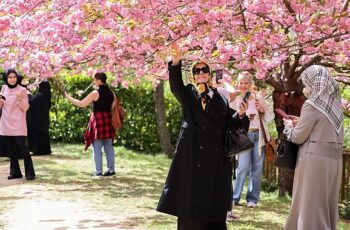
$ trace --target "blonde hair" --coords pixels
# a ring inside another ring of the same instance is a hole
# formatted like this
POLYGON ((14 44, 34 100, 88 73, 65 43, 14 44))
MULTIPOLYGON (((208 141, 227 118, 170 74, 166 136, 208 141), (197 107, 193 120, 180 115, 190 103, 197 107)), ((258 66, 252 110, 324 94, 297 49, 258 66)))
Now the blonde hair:
POLYGON ((241 72, 240 72, 237 78, 237 83, 240 81, 245 80, 250 81, 251 84, 253 84, 253 77, 249 72, 245 71, 241 72))

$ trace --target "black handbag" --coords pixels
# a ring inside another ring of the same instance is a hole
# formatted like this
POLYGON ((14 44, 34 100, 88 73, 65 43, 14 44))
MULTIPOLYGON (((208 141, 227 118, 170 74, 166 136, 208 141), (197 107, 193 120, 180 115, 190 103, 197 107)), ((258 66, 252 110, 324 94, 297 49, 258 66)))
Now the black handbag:
POLYGON ((282 168, 286 168, 294 170, 296 165, 297 157, 298 155, 299 145, 296 144, 288 140, 282 140, 278 148, 277 153, 277 157, 275 162, 275 166, 278 167, 282 168))
POLYGON ((246 150, 250 149, 254 147, 254 143, 250 140, 246 131, 241 129, 236 129, 229 127, 226 132, 225 149, 224 148, 227 157, 233 157, 238 154, 245 150, 246 150))

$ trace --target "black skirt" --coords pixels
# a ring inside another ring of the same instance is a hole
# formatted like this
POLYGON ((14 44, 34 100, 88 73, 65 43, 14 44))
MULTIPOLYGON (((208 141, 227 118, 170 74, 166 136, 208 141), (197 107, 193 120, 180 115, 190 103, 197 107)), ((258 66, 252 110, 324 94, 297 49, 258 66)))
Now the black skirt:
POLYGON ((10 149, 9 149, 7 144, 6 143, 5 138, 2 136, 0 136, 0 157, 9 157, 10 149))
POLYGON ((51 153, 50 138, 48 133, 38 132, 40 131, 34 130, 28 130, 28 145, 29 151, 33 153, 33 155, 50 155, 51 153))
POLYGON ((9 158, 15 154, 17 154, 18 159, 22 159, 22 156, 17 147, 15 141, 13 141, 11 140, 17 136, 0 136, 0 157, 7 157, 9 158))

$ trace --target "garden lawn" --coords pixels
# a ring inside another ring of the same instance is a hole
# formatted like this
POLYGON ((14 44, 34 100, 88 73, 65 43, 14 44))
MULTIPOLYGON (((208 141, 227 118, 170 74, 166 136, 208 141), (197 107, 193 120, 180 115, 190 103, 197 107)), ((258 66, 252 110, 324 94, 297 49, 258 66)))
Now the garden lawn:
MULTIPOLYGON (((23 179, 11 181, 7 181, 9 160, 5 158, 0 158, 0 219, 0 229, 20 229, 30 223, 38 229, 74 229, 78 228, 121 229, 176 229, 176 217, 156 212, 155 210, 164 182, 171 161, 161 154, 155 156, 143 154, 138 154, 120 147, 116 148, 116 176, 110 177, 91 177, 94 167, 90 151, 83 151, 83 145, 60 145, 52 145, 52 156, 33 156, 37 179, 33 181, 27 181, 23 179)), ((249 209, 243 206, 234 207, 234 211, 241 216, 239 221, 228 223, 228 229, 282 229, 287 217, 291 198, 278 198, 277 193, 266 193, 262 192, 259 207, 255 209, 249 209)), ((338 229, 350 229, 350 222, 342 221, 338 224, 338 229)), ((23 163, 20 167, 24 170, 23 163)))

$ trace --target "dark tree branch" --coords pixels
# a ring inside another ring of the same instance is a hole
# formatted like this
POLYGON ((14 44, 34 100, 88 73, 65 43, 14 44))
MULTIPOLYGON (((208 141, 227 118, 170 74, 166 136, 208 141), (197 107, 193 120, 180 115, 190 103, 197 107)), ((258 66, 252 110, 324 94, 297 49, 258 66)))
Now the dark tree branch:
POLYGON ((347 0, 344 5, 343 10, 342 8, 342 12, 346 12, 348 8, 350 0, 347 0))
POLYGON ((293 8, 291 6, 289 1, 287 0, 283 0, 283 2, 286 7, 290 13, 294 16, 295 16, 295 12, 293 8))
POLYGON ((326 62, 322 63, 319 64, 323 64, 321 65, 332 68, 338 72, 341 73, 349 73, 350 71, 350 67, 346 66, 338 66, 336 63, 332 62, 326 62))
POLYGON ((241 5, 240 7, 240 11, 238 12, 233 14, 232 17, 238 16, 242 14, 246 11, 246 8, 242 9, 241 5))
POLYGON ((346 86, 350 86, 350 82, 345 81, 338 79, 335 80, 345 85, 346 86))
POLYGON ((240 12, 242 17, 243 27, 246 32, 248 30, 246 24, 246 22, 244 14, 244 10, 242 9, 242 5, 238 6, 240 7, 241 12, 240 12))
POLYGON ((295 74, 296 70, 295 72, 296 69, 299 65, 299 61, 301 57, 303 54, 304 53, 300 50, 298 54, 294 55, 295 59, 293 63, 289 68, 287 72, 286 77, 288 79, 294 79, 296 78, 295 74))
POLYGON ((297 76, 298 76, 308 67, 312 65, 320 62, 323 58, 322 56, 317 55, 314 57, 308 62, 301 66, 301 68, 298 72, 297 70, 298 73, 297 76))
POLYGON ((269 77, 264 81, 271 86, 277 91, 283 91, 283 86, 282 82, 277 81, 276 79, 270 76, 271 77, 269 77))

